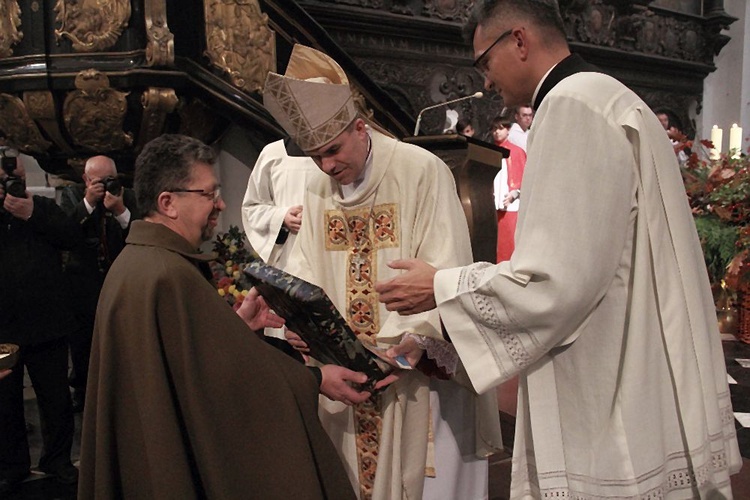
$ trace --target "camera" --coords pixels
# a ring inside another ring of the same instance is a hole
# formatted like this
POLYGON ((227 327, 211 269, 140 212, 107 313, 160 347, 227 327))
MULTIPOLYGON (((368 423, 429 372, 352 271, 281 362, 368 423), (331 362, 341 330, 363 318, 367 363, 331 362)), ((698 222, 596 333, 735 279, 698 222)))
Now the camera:
POLYGON ((107 176, 100 181, 105 187, 106 191, 113 195, 117 196, 120 195, 122 189, 122 185, 120 181, 117 177, 113 176, 107 176))
POLYGON ((0 182, 4 188, 5 193, 15 197, 22 198, 26 198, 26 186, 24 181, 21 177, 14 175, 17 165, 17 161, 18 151, 6 147, 0 147, 0 161, 2 169, 8 176, 0 182))

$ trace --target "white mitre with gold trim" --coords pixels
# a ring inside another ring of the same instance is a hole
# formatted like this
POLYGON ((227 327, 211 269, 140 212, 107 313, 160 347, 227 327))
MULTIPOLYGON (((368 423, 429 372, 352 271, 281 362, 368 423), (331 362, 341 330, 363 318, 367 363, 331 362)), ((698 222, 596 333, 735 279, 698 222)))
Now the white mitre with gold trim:
POLYGON ((267 76, 263 92, 264 106, 291 137, 300 148, 307 152, 316 150, 336 138, 358 115, 355 103, 348 79, 342 68, 331 58, 324 53, 303 45, 295 44, 284 76, 271 71, 267 76))

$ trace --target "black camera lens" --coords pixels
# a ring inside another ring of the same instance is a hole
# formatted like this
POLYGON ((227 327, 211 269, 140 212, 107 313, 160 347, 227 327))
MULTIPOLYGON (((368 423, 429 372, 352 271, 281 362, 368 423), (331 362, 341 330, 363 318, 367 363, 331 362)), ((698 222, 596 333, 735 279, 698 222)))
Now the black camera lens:
POLYGON ((102 183, 103 183, 107 192, 116 196, 120 194, 122 189, 122 185, 119 179, 113 176, 109 176, 102 179, 102 183))
POLYGON ((25 182, 20 178, 14 176, 10 176, 6 178, 4 185, 6 194, 19 198, 26 198, 26 189, 25 182))
POLYGON ((1 158, 2 162, 2 168, 9 176, 13 173, 17 167, 17 158, 13 156, 4 156, 4 154, 1 158))

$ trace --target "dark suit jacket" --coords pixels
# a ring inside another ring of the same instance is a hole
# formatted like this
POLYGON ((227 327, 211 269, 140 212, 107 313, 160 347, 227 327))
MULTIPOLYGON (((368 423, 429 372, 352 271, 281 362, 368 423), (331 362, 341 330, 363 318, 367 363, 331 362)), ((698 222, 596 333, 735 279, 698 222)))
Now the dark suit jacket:
MULTIPOLYGON (((112 263, 124 247, 130 226, 123 229, 113 214, 104 209, 102 205, 97 206, 90 215, 84 203, 85 185, 79 184, 66 187, 62 193, 61 206, 78 229, 78 243, 68 256, 65 268, 72 287, 72 302, 76 309, 89 312, 93 315, 104 278, 112 263)), ((141 217, 136 204, 135 193, 130 189, 125 189, 123 197, 125 205, 131 213, 131 222, 141 217)))
POLYGON ((0 343, 10 342, 24 346, 34 345, 68 335, 79 327, 69 309, 67 299, 67 289, 63 278, 60 253, 73 247, 76 243, 74 227, 54 200, 33 195, 34 207, 31 218, 27 222, 16 218, 0 209, 0 343))

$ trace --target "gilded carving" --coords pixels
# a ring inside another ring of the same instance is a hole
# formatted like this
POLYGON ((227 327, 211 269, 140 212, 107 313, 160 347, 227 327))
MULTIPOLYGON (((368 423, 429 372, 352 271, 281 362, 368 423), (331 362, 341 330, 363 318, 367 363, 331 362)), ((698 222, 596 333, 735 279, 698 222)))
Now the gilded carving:
POLYGON ((10 94, 0 94, 0 134, 5 137, 4 142, 15 146, 22 151, 26 153, 34 153, 41 154, 45 152, 52 144, 44 138, 29 114, 23 101, 17 97, 10 94))
POLYGON ((20 31, 21 21, 20 17, 21 11, 17 0, 0 0, 0 58, 11 56, 13 53, 12 46, 20 42, 24 34, 20 31))
POLYGON ((146 58, 148 66, 163 65, 172 65, 174 62, 174 35, 171 33, 167 24, 166 5, 164 0, 146 0, 145 7, 146 32, 148 40, 146 48, 146 58))
POLYGON ((45 90, 39 91, 27 91, 23 93, 23 101, 28 111, 29 115, 35 122, 39 124, 46 134, 59 148, 68 153, 73 153, 74 151, 63 137, 58 124, 55 102, 53 94, 49 91, 45 90))
POLYGON ((97 152, 104 152, 122 149, 131 145, 133 141, 132 134, 123 131, 123 123, 127 110, 126 93, 111 88, 107 76, 96 70, 91 69, 80 72, 76 77, 75 85, 78 90, 70 92, 66 97, 63 106, 63 117, 67 130, 74 142, 78 145, 97 152))
POLYGON ((129 23, 131 8, 129 0, 58 0, 54 8, 56 15, 56 22, 61 26, 55 30, 56 39, 66 38, 71 41, 73 50, 80 52, 89 52, 107 49, 113 46, 129 23))
POLYGON ((174 111, 179 101, 174 90, 170 88, 157 88, 151 87, 144 92, 141 97, 141 102, 143 106, 143 113, 136 150, 140 151, 146 143, 160 135, 163 131, 167 115, 174 111))
POLYGON ((275 51, 275 35, 268 26, 268 16, 261 11, 257 0, 205 0, 206 39, 207 45, 206 53, 211 63, 226 72, 234 85, 247 91, 253 92, 262 90, 268 71, 275 71, 276 56, 275 51))

